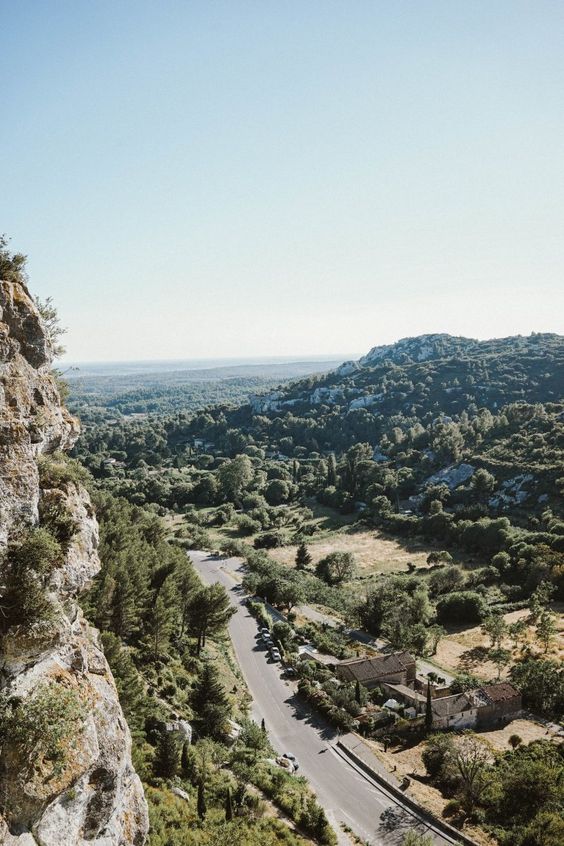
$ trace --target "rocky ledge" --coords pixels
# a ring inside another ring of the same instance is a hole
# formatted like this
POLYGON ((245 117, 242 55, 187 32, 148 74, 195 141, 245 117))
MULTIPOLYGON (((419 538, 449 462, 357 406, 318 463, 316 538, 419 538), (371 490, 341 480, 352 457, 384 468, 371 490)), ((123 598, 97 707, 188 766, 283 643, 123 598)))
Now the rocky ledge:
POLYGON ((0 283, 0 611, 0 844, 18 846, 143 846, 148 832, 148 814, 141 784, 131 762, 131 737, 120 706, 112 674, 98 643, 98 633, 84 620, 76 599, 99 569, 97 523, 86 489, 66 468, 61 452, 70 449, 78 434, 78 425, 63 406, 51 368, 52 355, 49 334, 23 280, 11 278, 0 283), (10 618, 19 589, 21 607, 26 610, 32 598, 49 612, 41 615, 10 618), (26 560, 26 549, 45 549, 51 564, 40 560, 26 560), (45 528, 56 526, 55 537, 45 528))

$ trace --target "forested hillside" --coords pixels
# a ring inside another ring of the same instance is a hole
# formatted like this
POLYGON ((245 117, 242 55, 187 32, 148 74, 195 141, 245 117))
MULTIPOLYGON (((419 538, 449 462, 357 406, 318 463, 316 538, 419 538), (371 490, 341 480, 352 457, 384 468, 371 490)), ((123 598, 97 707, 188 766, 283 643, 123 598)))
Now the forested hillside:
MULTIPOLYGON (((201 677, 208 664, 201 661, 199 622, 206 599, 178 548, 164 542, 163 524, 180 547, 219 549, 246 559, 245 588, 291 614, 306 603, 326 610, 417 656, 433 656, 442 640, 459 627, 480 627, 498 646, 475 651, 479 663, 453 667, 458 690, 504 676, 520 689, 525 706, 554 720, 564 711, 564 674, 560 657, 558 604, 564 599, 564 402, 564 339, 551 334, 480 342, 440 335, 405 340, 389 347, 376 348, 358 362, 347 362, 326 375, 306 378, 236 406, 211 404, 205 409, 131 420, 120 417, 88 423, 74 453, 94 475, 103 534, 103 568, 89 597, 89 615, 105 631, 108 658, 131 706, 128 716, 137 733, 140 771, 154 788, 147 793, 153 805, 155 845, 162 821, 175 815, 171 796, 162 790, 162 721, 174 713, 188 714, 204 737, 220 739, 207 714, 238 715, 241 706, 225 686, 216 703, 200 702, 201 677), (383 536, 414 556, 399 570, 369 560, 383 536), (351 549, 360 537, 367 546, 362 567, 351 549), (527 616, 510 622, 512 612, 527 616)), ((344 634, 310 623, 297 630, 321 650, 341 658, 355 653, 344 634)), ((323 713, 343 729, 351 729, 358 711, 357 693, 345 689, 328 694, 323 713)), ((208 789, 218 825, 226 789, 236 791, 242 771, 234 755, 230 775, 215 776, 208 789)), ((299 824, 319 838, 331 837, 314 804, 299 824)), ((499 817, 501 842, 522 843, 507 813, 499 817)), ((224 619, 220 611, 217 633, 209 642, 220 669, 224 619)), ((260 769, 251 776, 262 789, 272 790, 260 769)), ((264 842, 276 832, 264 829, 264 842)))

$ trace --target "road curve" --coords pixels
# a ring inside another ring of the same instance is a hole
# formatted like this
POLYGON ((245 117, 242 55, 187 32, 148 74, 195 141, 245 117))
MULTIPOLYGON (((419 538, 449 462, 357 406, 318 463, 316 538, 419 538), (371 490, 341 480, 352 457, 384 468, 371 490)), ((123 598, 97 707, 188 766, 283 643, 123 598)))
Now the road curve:
POLYGON ((233 572, 241 569, 241 562, 236 559, 221 559, 206 552, 192 551, 190 557, 202 580, 208 584, 219 582, 227 589, 231 602, 238 612, 231 618, 229 629, 235 653, 253 700, 252 715, 257 722, 264 718, 271 742, 280 753, 287 752, 295 754, 300 764, 300 773, 305 775, 315 792, 342 844, 350 844, 349 840, 343 833, 340 823, 348 825, 355 834, 373 846, 400 846, 407 830, 413 829, 433 835, 436 845, 443 846, 457 842, 429 829, 428 824, 403 808, 376 783, 369 779, 335 751, 333 747, 337 740, 337 732, 314 714, 295 694, 293 688, 281 678, 279 666, 267 658, 267 653, 257 640, 257 625, 244 604, 240 580, 235 578, 233 572), (386 811, 384 821, 379 818, 386 811))

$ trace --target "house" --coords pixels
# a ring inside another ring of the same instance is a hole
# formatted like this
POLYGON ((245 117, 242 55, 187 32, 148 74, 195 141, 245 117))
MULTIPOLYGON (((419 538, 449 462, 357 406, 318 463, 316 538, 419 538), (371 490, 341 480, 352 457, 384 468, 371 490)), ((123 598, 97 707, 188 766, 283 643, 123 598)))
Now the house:
POLYGON ((407 686, 415 681, 416 665, 414 658, 408 651, 384 655, 378 655, 373 657, 348 660, 340 662, 336 665, 336 673, 341 681, 354 683, 359 682, 369 689, 383 683, 389 683, 407 686))
POLYGON ((433 719, 432 726, 437 729, 453 729, 458 730, 472 728, 476 725, 478 714, 478 706, 472 692, 468 693, 460 693, 432 700, 431 707, 433 719))
POLYGON ((496 684, 486 685, 474 691, 474 696, 478 705, 478 725, 489 725, 508 721, 516 717, 522 709, 522 698, 520 692, 508 682, 501 682, 496 684))
POLYGON ((424 713, 426 705, 426 696, 416 690, 401 684, 395 684, 384 682, 382 685, 383 689, 393 697, 399 700, 406 706, 414 709, 416 714, 424 713))

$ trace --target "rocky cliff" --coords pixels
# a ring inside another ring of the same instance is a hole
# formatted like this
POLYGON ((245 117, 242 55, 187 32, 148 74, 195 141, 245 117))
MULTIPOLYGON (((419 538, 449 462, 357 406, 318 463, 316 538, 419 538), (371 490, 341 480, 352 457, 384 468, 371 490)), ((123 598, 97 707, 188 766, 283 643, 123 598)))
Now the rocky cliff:
POLYGON ((99 646, 97 633, 83 618, 76 598, 99 569, 97 523, 86 491, 62 455, 78 437, 78 424, 63 407, 51 368, 52 351, 49 333, 18 272, 0 279, 0 843, 17 846, 142 846, 149 827, 143 789, 131 763, 131 740, 109 667, 99 646))

